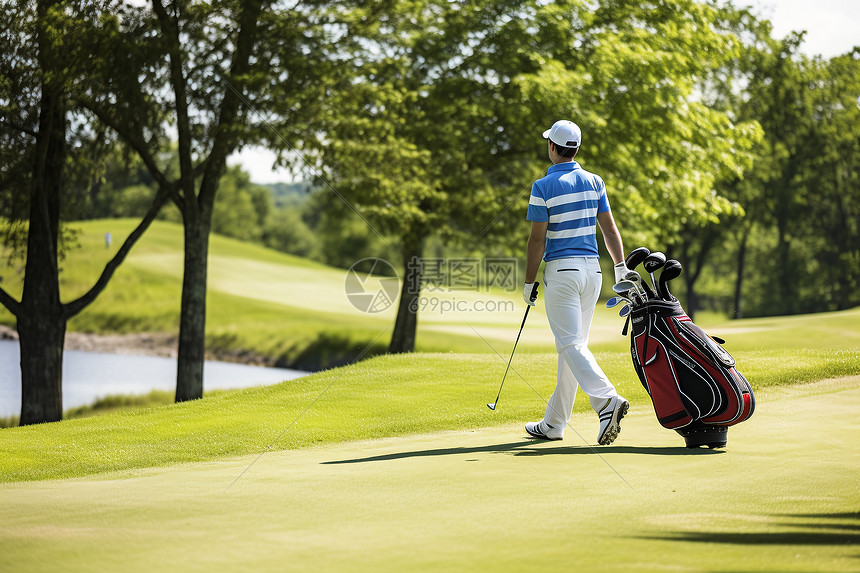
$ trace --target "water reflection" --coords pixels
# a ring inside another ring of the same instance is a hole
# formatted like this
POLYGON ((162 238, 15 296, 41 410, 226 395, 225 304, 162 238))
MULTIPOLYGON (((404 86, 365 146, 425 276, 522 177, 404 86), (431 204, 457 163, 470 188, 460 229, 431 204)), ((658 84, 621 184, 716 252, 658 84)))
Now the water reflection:
MULTIPOLYGON (((63 379, 63 408, 67 409, 92 403, 100 397, 117 394, 145 394, 153 390, 175 391, 176 358, 98 353, 66 350, 64 354, 63 379)), ((302 371, 209 361, 204 364, 204 391, 219 389, 232 389, 271 384, 296 378, 308 374, 302 371)), ((17 341, 0 341, 0 417, 6 417, 20 414, 21 398, 20 355, 17 341)))

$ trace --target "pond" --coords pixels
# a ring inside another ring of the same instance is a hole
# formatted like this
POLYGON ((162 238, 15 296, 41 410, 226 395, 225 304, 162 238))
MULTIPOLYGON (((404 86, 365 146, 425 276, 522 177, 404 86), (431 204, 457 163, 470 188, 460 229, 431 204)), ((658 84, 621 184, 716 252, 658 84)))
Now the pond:
MULTIPOLYGON (((176 377, 176 359, 156 356, 124 355, 66 350, 64 354, 63 377, 63 408, 67 409, 90 404, 107 395, 123 395, 146 394, 153 390, 175 391, 176 377)), ((295 370, 254 366, 212 361, 206 361, 204 367, 204 391, 220 389, 233 389, 272 384, 304 376, 307 372, 295 370)), ((17 341, 1 340, 0 345, 0 418, 20 415, 21 399, 20 354, 17 341)))

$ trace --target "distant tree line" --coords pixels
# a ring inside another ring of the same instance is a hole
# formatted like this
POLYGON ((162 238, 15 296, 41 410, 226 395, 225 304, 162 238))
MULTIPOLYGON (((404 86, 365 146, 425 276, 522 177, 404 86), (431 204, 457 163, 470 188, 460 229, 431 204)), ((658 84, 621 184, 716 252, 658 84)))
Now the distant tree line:
MULTIPOLYGON (((577 159, 604 177, 627 245, 648 244, 684 261, 688 311, 722 301, 736 316, 841 309, 860 303, 858 215, 859 49, 827 61, 800 55, 798 35, 774 40, 770 24, 729 3, 556 0, 450 2, 446 0, 364 2, 315 0, 285 4, 260 0, 153 0, 146 4, 109 0, 0 0, 7 23, 0 33, 0 211, 4 244, 26 254, 23 294, 17 299, 0 287, 0 302, 15 316, 21 343, 23 399, 21 424, 60 418, 62 349, 67 321, 93 302, 151 222, 161 216, 183 224, 184 251, 176 400, 202 397, 209 235, 217 232, 342 266, 365 256, 385 256, 404 265, 440 246, 469 254, 521 254, 527 228, 523 219, 531 182, 548 166, 541 131, 559 117, 573 118, 584 128, 583 148, 577 159), (134 216, 141 221, 85 295, 71 301, 60 301, 63 221, 96 216, 134 216), (303 201, 276 203, 270 190, 254 185, 226 159, 245 145, 264 146, 311 180, 315 190, 303 201)), ((405 281, 389 348, 394 353, 414 350, 417 323, 414 298, 405 281)))

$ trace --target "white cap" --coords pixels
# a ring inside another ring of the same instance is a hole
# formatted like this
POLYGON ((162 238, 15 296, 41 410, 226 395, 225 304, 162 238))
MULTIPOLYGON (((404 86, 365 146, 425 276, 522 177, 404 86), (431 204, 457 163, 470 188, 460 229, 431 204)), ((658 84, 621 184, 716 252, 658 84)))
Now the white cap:
POLYGON ((581 130, 576 124, 568 120, 559 120, 553 124, 551 128, 542 133, 543 139, 548 139, 557 145, 563 147, 567 147, 578 148, 581 142, 581 130))

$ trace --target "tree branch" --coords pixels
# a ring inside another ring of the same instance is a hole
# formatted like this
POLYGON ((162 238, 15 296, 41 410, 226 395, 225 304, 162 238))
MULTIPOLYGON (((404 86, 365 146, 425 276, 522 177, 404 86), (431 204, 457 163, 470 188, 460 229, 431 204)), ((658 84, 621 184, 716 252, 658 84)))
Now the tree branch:
POLYGON ((260 0, 247 0, 241 4, 242 8, 239 17, 240 28, 236 40, 236 47, 230 69, 230 74, 224 83, 224 93, 213 143, 208 156, 204 162, 206 169, 201 184, 200 201, 204 204, 213 202, 218 180, 222 176, 227 157, 237 146, 236 121, 240 108, 247 101, 241 94, 242 84, 235 86, 230 83, 246 75, 250 68, 249 62, 259 33, 258 25, 264 2, 260 0))
POLYGON ((167 51, 169 59, 170 83, 173 90, 176 115, 178 140, 178 150, 180 170, 180 188, 184 196, 185 205, 193 206, 195 197, 194 188, 194 170, 192 162, 192 136, 188 109, 187 80, 182 67, 183 63, 178 8, 174 3, 174 14, 172 18, 160 0, 152 0, 153 9, 160 23, 161 33, 168 40, 167 51))
POLYGON ((10 295, 0 286, 0 303, 5 307, 17 318, 22 311, 22 307, 20 302, 16 300, 10 295))
POLYGON ((17 123, 5 119, 2 123, 7 126, 35 138, 37 137, 37 132, 31 129, 25 127, 17 123))
POLYGON ((116 270, 126 257, 136 242, 148 228, 157 215, 163 205, 171 194, 171 187, 160 187, 159 191, 145 216, 134 230, 127 238, 117 253, 107 264, 98 280, 90 290, 78 299, 63 305, 63 316, 67 320, 79 313, 87 306, 103 291, 116 270))
POLYGON ((128 126, 118 121, 106 113, 91 100, 79 96, 75 101, 92 113, 105 125, 116 132, 137 153, 160 188, 168 192, 171 199, 179 205, 181 200, 175 189, 175 184, 169 181, 163 171, 159 169, 154 156, 145 143, 141 134, 133 132, 128 126))

